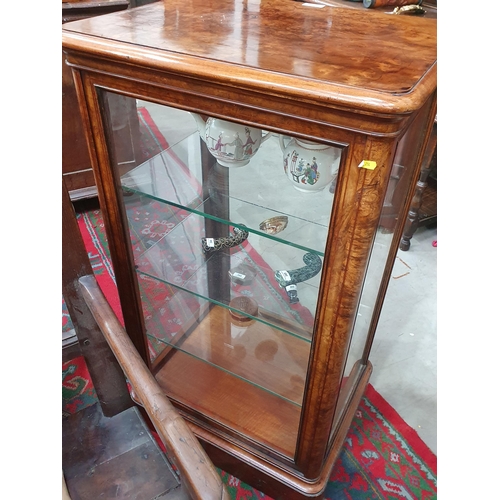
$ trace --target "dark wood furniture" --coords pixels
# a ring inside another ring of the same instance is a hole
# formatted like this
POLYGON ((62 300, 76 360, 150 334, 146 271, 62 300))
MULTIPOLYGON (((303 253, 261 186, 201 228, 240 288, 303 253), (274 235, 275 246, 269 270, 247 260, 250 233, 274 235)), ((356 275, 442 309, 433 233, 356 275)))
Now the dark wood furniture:
MULTIPOLYGON (((63 53, 62 65, 62 170, 72 201, 96 196, 97 192, 85 135, 85 131, 80 114, 76 93, 70 69, 65 62, 65 58, 63 53)), ((138 122, 135 107, 129 102, 129 106, 123 103, 120 97, 115 96, 116 104, 120 111, 116 116, 114 127, 119 130, 127 147, 122 148, 122 157, 120 161, 127 166, 134 166, 142 161, 142 153, 136 142, 130 142, 128 138, 138 136, 138 122)), ((129 9, 130 4, 129 0, 69 0, 62 3, 62 23, 129 9)))
POLYGON ((222 500, 230 498, 217 471, 192 432, 166 398, 129 339, 96 282, 76 220, 74 208, 63 179, 62 190, 63 239, 63 293, 76 333, 78 350, 74 345, 63 349, 63 361, 83 354, 99 399, 97 403, 75 414, 63 416, 62 437, 63 496, 69 492, 72 500, 81 500, 97 498, 140 498, 146 500, 162 497, 166 500, 222 500), (156 430, 167 450, 168 456, 163 453, 151 433, 152 428, 156 430), (130 398, 125 375, 142 407, 138 407, 130 398), (174 472, 170 461, 176 466, 178 473, 174 472))
POLYGON ((369 355, 412 195, 436 113, 436 20, 390 15, 358 9, 326 6, 314 8, 286 0, 253 2, 221 0, 215 7, 200 0, 172 0, 63 26, 63 44, 80 100, 127 333, 152 375, 202 443, 215 464, 276 499, 320 499, 372 370, 369 355), (161 131, 167 140, 159 154, 124 175, 116 161, 121 148, 112 126, 114 114, 108 100, 115 95, 143 102, 161 122, 161 131), (404 194, 393 207, 393 232, 385 233, 381 222, 396 158, 403 158, 398 187, 404 194), (335 189, 304 193, 292 185, 290 164, 303 190, 338 168, 335 189), (289 225, 279 234, 266 233, 263 219, 286 216, 289 225), (245 135, 253 140, 252 156, 245 166, 233 167, 230 161, 243 157, 245 135), (234 311, 235 298, 251 295, 258 301, 258 309, 234 311), (233 281, 234 266, 244 264, 251 268, 249 286, 233 281), (339 158, 316 170, 319 150, 340 151, 339 158), (280 135, 297 145, 292 156, 283 156, 277 139, 280 135), (307 278, 286 290, 277 284, 303 275, 305 262, 307 278), (273 133, 258 148, 252 127, 273 133), (202 243, 229 243, 221 251, 202 250, 202 243), (159 232, 144 218, 155 215, 165 229, 159 232), (229 249, 230 241, 243 232, 248 240, 229 249), (322 269, 315 277, 310 266, 320 258, 322 269), (222 128, 214 133, 212 117, 223 120, 222 128), (202 117, 208 117, 206 128, 195 129, 202 117), (245 316, 248 323, 234 321, 245 316))
POLYGON ((421 167, 419 178, 416 185, 400 244, 401 251, 408 251, 410 247, 412 238, 415 232, 419 227, 426 226, 431 226, 437 224, 437 120, 433 127, 432 134, 427 146, 421 167))
POLYGON ((78 280, 83 276, 92 274, 92 269, 76 219, 74 208, 71 202, 67 186, 63 177, 62 190, 62 294, 75 330, 72 343, 63 347, 63 362, 82 354, 86 360, 90 374, 93 380, 97 395, 102 403, 105 417, 112 416, 131 407, 133 403, 129 396, 124 376, 118 362, 109 347, 91 313, 85 303, 79 288, 78 280))

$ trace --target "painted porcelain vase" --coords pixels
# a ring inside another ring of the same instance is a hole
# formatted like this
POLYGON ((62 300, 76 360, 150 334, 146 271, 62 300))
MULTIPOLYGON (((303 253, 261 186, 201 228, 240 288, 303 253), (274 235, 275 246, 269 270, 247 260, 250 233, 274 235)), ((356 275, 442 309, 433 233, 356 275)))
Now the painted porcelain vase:
POLYGON ((283 152, 283 165, 285 174, 296 189, 303 192, 317 192, 322 190, 336 179, 339 167, 341 154, 341 149, 301 139, 287 137, 280 134, 279 139, 280 146, 283 152), (286 140, 290 141, 285 145, 286 140))
POLYGON ((261 144, 272 135, 268 132, 264 135, 262 130, 257 128, 230 122, 220 119, 209 117, 205 123, 201 116, 194 113, 192 114, 196 121, 200 136, 206 144, 209 151, 215 158, 219 164, 225 167, 241 167, 247 165, 252 157, 256 154, 261 144))

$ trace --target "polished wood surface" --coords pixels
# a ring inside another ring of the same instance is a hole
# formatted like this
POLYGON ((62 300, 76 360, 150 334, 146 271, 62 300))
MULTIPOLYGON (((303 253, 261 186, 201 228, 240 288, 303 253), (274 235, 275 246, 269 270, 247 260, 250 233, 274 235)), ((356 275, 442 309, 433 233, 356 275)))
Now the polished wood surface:
POLYGON ((246 382, 222 370, 187 355, 178 350, 168 362, 156 373, 155 377, 168 396, 177 403, 178 408, 182 409, 193 405, 199 422, 202 414, 205 421, 230 434, 239 434, 240 439, 252 443, 254 448, 261 450, 267 449, 268 454, 278 453, 292 461, 294 455, 300 418, 300 408, 270 393, 253 388, 246 382))
POLYGON ((217 471, 192 432, 165 396, 124 330, 100 289, 93 274, 80 278, 82 293, 86 303, 103 333, 132 387, 135 395, 143 406, 161 438, 180 473, 182 482, 192 499, 207 500, 230 499, 217 471))
POLYGON ((285 85, 287 94, 327 102, 331 105, 354 106, 372 111, 407 112, 421 106, 436 81, 436 20, 373 13, 370 17, 363 11, 331 7, 312 9, 290 0, 254 2, 222 0, 215 9, 202 0, 172 0, 113 14, 106 18, 94 18, 67 25, 63 36, 66 47, 100 53, 117 60, 126 58, 117 48, 128 43, 126 59, 130 63, 175 71, 212 80, 259 89, 265 88, 268 93, 282 92, 285 85), (97 39, 105 28, 107 41, 97 39))
MULTIPOLYGON (((407 185, 412 191, 435 116, 436 84, 436 19, 396 16, 341 7, 310 8, 292 0, 217 2, 171 0, 111 15, 106 19, 92 19, 66 25, 62 41, 75 77, 82 108, 87 115, 87 130, 94 143, 93 161, 127 329, 147 363, 145 331, 119 182, 109 154, 99 88, 211 116, 246 123, 276 132, 334 144, 344 148, 328 235, 302 408, 292 405, 275 405, 278 418, 273 422, 275 408, 266 397, 249 410, 244 403, 250 384, 235 392, 237 377, 178 352, 169 356, 155 376, 214 456, 232 465, 229 471, 242 478, 247 473, 252 485, 281 498, 319 498, 371 370, 367 357, 387 286, 387 276, 396 252, 411 198, 403 195, 393 209, 397 220, 367 339, 367 349, 349 386, 349 397, 339 398, 357 308, 400 140, 417 121, 421 129, 418 142, 410 145, 407 185), (378 165, 373 171, 359 167, 362 160, 372 160, 378 165), (278 426, 281 419, 290 438, 284 440, 278 426)), ((259 391, 253 391, 252 398, 261 398, 259 391)))

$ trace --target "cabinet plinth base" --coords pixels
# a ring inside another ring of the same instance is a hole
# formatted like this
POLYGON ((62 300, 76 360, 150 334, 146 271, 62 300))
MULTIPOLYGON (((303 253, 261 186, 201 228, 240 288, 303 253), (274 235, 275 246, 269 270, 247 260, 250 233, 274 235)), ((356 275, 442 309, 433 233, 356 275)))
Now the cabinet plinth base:
POLYGON ((326 459, 317 479, 309 481, 292 471, 280 468, 217 436, 189 421, 191 428, 202 444, 207 453, 216 466, 227 472, 276 500, 301 500, 322 499, 333 468, 343 446, 353 418, 368 383, 372 370, 372 365, 369 363, 363 368, 343 417, 339 423, 326 459))

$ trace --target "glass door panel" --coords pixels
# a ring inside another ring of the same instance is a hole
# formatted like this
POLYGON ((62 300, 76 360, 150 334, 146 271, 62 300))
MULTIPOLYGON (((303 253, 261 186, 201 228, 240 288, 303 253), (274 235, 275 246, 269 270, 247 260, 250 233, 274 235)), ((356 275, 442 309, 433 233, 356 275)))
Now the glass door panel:
MULTIPOLYGON (((269 429, 283 437, 274 442, 274 451, 293 458, 312 340, 326 242, 341 154, 340 148, 272 134, 264 130, 238 125, 240 132, 209 128, 210 120, 178 109, 120 96, 123 101, 134 101, 139 127, 143 161, 124 169, 116 162, 113 166, 121 184, 123 205, 125 209, 153 370, 170 397, 192 410, 201 412, 223 427, 241 425, 241 415, 208 396, 207 382, 238 394, 242 405, 260 405, 261 421, 240 428, 243 436, 259 446, 267 446, 269 429), (281 414, 279 427, 275 419, 281 414)), ((114 130, 107 130, 112 158, 119 158, 121 142, 115 141, 114 130)), ((117 106, 106 106, 111 92, 101 90, 101 98, 111 124, 117 106)))

